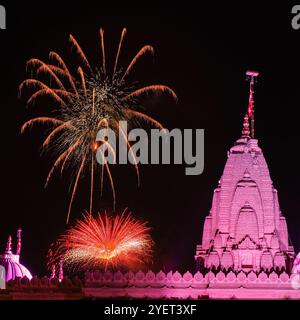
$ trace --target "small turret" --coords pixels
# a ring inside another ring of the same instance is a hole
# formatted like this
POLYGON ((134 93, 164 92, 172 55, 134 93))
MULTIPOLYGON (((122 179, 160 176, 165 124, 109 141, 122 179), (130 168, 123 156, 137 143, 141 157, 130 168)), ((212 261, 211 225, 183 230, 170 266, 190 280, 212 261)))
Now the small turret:
POLYGON ((12 239, 11 234, 8 238, 6 249, 6 253, 11 253, 12 251, 12 239))
POLYGON ((17 248, 16 255, 20 255, 21 253, 21 236, 22 230, 20 229, 18 229, 17 234, 17 248))
POLYGON ((51 267, 51 278, 49 279, 52 279, 56 277, 56 267, 54 263, 51 267))
POLYGON ((62 281, 64 277, 63 270, 63 260, 61 260, 59 264, 59 281, 61 282, 62 281))

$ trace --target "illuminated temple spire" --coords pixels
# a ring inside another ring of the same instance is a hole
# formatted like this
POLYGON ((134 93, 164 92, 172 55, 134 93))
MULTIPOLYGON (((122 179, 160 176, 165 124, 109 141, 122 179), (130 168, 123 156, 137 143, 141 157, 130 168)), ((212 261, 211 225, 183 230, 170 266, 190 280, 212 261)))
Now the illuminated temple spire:
POLYGON ((250 90, 248 111, 244 118, 242 137, 238 139, 228 153, 228 158, 218 186, 214 192, 211 210, 205 220, 203 231, 202 242, 197 248, 195 257, 199 271, 220 269, 226 272, 252 271, 258 273, 262 271, 270 273, 275 270, 280 273, 285 272, 290 273, 295 255, 293 246, 289 242, 288 230, 286 220, 281 211, 278 199, 278 193, 273 184, 267 163, 258 142, 254 137, 254 84, 259 72, 248 71, 247 75, 250 80, 250 90), (251 118, 251 131, 249 124, 251 118))

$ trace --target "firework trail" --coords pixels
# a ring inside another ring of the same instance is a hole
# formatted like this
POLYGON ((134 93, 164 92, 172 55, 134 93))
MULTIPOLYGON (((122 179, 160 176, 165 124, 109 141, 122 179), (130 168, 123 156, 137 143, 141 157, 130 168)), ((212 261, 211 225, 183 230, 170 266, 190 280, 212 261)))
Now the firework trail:
MULTIPOLYGON (((29 106, 35 103, 38 98, 45 96, 50 97, 57 106, 53 113, 54 117, 39 117, 26 122, 22 128, 22 132, 38 124, 50 125, 51 131, 43 144, 44 149, 52 148, 57 155, 57 159, 50 171, 46 181, 46 187, 52 176, 58 168, 62 172, 69 166, 74 170, 74 182, 72 186, 71 198, 68 209, 67 224, 69 221, 72 205, 77 189, 80 178, 84 176, 87 170, 90 175, 91 182, 90 211, 92 213, 93 203, 94 175, 98 175, 101 181, 101 193, 102 195, 104 173, 107 173, 112 191, 114 208, 116 201, 113 178, 107 162, 103 164, 98 173, 94 159, 97 148, 106 141, 95 142, 98 130, 110 128, 118 134, 120 121, 127 121, 129 128, 134 125, 139 125, 139 119, 156 127, 163 128, 160 123, 141 111, 137 99, 144 94, 169 94, 177 101, 176 93, 168 87, 161 85, 153 85, 140 88, 127 82, 128 75, 132 72, 137 61, 146 54, 153 54, 154 50, 150 45, 144 46, 131 61, 124 73, 118 66, 124 40, 127 30, 123 29, 119 43, 112 75, 107 74, 105 50, 104 30, 100 29, 100 41, 102 60, 100 69, 92 67, 86 55, 73 35, 69 36, 70 43, 80 59, 80 64, 77 69, 77 76, 73 76, 61 56, 55 52, 50 52, 49 57, 50 62, 46 63, 38 59, 32 59, 27 62, 27 66, 35 76, 22 82, 19 88, 20 96, 25 88, 34 90, 27 102, 29 106), (41 76, 48 76, 50 85, 37 79, 41 76)), ((139 170, 136 162, 135 167, 139 184, 139 170)), ((129 140, 125 141, 130 149, 129 140)), ((122 133, 126 140, 126 134, 122 133)))
POLYGON ((134 219, 131 214, 127 214, 125 210, 122 214, 111 217, 106 213, 100 214, 95 218, 88 214, 85 215, 82 220, 78 220, 75 225, 67 231, 49 251, 48 256, 48 267, 51 271, 52 266, 56 264, 60 261, 63 261, 66 267, 75 270, 83 270, 99 268, 106 270, 109 268, 117 268, 136 269, 144 266, 151 261, 153 242, 149 233, 150 228, 146 224, 134 219))

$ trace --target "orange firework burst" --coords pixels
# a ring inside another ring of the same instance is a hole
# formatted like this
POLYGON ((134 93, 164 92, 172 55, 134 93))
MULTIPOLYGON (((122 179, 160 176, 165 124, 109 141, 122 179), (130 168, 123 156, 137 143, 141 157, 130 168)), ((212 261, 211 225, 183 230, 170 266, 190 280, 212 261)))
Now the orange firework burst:
POLYGON ((125 210, 122 214, 112 217, 106 213, 100 214, 95 218, 87 213, 82 220, 78 220, 74 227, 70 228, 58 241, 55 250, 51 249, 48 264, 48 268, 57 261, 63 260, 66 267, 81 270, 100 268, 106 269, 111 268, 120 268, 135 269, 143 266, 151 261, 153 242, 149 233, 150 229, 146 224, 134 219, 131 214, 127 214, 125 210))
MULTIPOLYGON (((42 145, 46 149, 52 146, 57 155, 57 158, 47 177, 46 186, 54 173, 58 168, 62 172, 69 166, 73 168, 75 177, 67 217, 68 222, 80 178, 84 176, 86 170, 89 169, 90 179, 90 210, 92 214, 93 203, 94 175, 98 174, 101 180, 101 195, 102 191, 104 173, 106 172, 111 186, 115 206, 116 197, 113 178, 107 161, 102 157, 104 163, 100 169, 100 174, 96 172, 95 154, 97 149, 96 140, 97 133, 102 129, 111 129, 122 134, 126 140, 129 150, 130 145, 125 134, 119 126, 119 121, 127 121, 129 128, 133 124, 138 125, 140 120, 151 124, 156 127, 163 128, 158 121, 143 113, 137 99, 142 95, 167 93, 176 100, 176 94, 169 87, 162 85, 155 85, 139 88, 132 83, 128 83, 128 75, 132 72, 137 61, 146 54, 153 54, 154 50, 151 46, 147 45, 142 48, 133 59, 125 71, 119 68, 119 60, 122 46, 127 29, 123 29, 116 56, 113 72, 109 74, 106 65, 106 57, 104 37, 104 31, 100 28, 100 40, 102 59, 100 68, 93 68, 89 62, 87 57, 74 36, 70 35, 70 42, 80 59, 81 63, 77 70, 77 77, 73 77, 65 62, 57 52, 50 52, 49 57, 50 62, 46 63, 38 59, 32 59, 28 61, 27 65, 36 76, 22 82, 19 89, 20 95, 26 87, 34 90, 27 103, 31 106, 39 97, 48 96, 60 107, 55 109, 52 117, 38 117, 26 122, 22 128, 22 132, 37 124, 45 124, 51 126, 52 130, 42 145), (45 75, 49 77, 49 84, 43 82, 37 78, 45 75)), ((105 140, 97 142, 113 149, 105 140)), ((136 160, 135 167, 139 183, 139 171, 136 160)))

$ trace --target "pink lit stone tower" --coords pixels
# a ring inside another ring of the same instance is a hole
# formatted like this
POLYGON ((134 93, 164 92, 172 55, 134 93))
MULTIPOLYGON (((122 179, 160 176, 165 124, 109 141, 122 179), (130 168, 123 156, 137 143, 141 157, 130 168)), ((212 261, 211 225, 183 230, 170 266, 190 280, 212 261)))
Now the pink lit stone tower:
POLYGON ((210 213, 205 220, 202 240, 202 244, 197 246, 195 259, 200 270, 220 269, 226 272, 230 270, 237 271, 241 270, 259 272, 263 270, 267 272, 274 270, 280 272, 284 270, 290 274, 295 254, 293 247, 289 245, 289 240, 286 220, 280 210, 277 191, 273 185, 265 158, 257 140, 253 138, 254 130, 252 126, 250 135, 249 117, 254 127, 254 109, 253 89, 254 79, 258 73, 251 77, 249 107, 244 122, 241 138, 237 140, 234 146, 230 149, 224 171, 218 186, 214 192, 212 206, 210 213))

